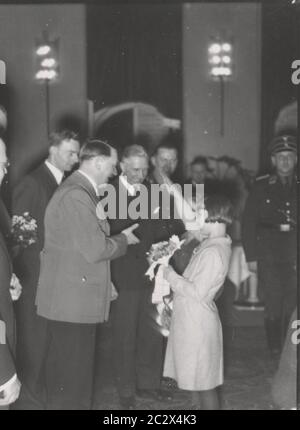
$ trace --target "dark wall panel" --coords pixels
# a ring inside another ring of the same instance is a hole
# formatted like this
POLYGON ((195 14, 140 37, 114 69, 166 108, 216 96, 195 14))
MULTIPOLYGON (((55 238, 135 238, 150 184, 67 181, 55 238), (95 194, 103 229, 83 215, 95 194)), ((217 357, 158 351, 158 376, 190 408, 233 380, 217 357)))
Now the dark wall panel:
POLYGON ((261 149, 260 158, 260 168, 261 172, 268 170, 269 164, 269 155, 267 149, 269 143, 274 133, 274 126, 276 118, 280 110, 283 106, 296 99, 296 93, 297 87, 291 83, 291 77, 292 72, 291 65, 293 60, 299 58, 299 22, 300 4, 274 4, 270 3, 262 3, 262 111, 261 149))
POLYGON ((182 43, 181 20, 181 4, 164 5, 138 4, 104 6, 87 5, 88 74, 88 97, 94 101, 96 110, 102 107, 127 101, 141 101, 155 105, 165 115, 172 118, 181 118, 182 83, 182 66, 181 49, 182 43))

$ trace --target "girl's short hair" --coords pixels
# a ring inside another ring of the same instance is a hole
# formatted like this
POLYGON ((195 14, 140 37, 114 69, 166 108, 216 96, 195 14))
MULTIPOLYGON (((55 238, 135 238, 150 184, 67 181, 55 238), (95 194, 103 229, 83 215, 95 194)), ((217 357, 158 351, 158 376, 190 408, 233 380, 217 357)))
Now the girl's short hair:
POLYGON ((204 202, 205 208, 208 212, 208 216, 205 222, 210 223, 216 223, 214 222, 224 223, 228 225, 232 223, 233 219, 233 206, 229 198, 223 195, 219 194, 213 194, 205 197, 204 202))

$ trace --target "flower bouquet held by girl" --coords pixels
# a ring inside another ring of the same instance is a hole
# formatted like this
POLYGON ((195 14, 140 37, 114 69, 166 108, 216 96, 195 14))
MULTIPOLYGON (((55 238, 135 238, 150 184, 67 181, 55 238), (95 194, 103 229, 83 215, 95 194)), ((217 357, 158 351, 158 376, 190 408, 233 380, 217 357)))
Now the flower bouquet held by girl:
POLYGON ((146 274, 151 280, 155 277, 155 284, 152 296, 152 303, 156 304, 159 316, 158 317, 158 323, 162 328, 162 335, 167 336, 169 332, 170 320, 172 312, 172 297, 169 283, 162 277, 162 268, 163 266, 167 267, 171 258, 176 250, 180 249, 184 241, 179 239, 175 234, 169 240, 153 244, 147 254, 150 266, 146 273, 146 274), (159 267, 155 276, 155 271, 155 270, 158 265, 159 267))

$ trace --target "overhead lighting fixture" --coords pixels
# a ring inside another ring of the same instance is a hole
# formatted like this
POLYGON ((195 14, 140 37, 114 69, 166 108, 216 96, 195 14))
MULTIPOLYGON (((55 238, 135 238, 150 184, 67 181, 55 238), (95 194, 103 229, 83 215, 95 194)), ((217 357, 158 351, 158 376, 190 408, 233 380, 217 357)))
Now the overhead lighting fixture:
POLYGON ((47 33, 43 32, 43 38, 36 42, 36 71, 35 75, 36 79, 41 80, 46 80, 50 81, 58 77, 58 73, 59 69, 58 64, 58 39, 51 41, 49 39, 47 33))
POLYGON ((38 46, 36 50, 36 54, 39 56, 43 56, 48 54, 51 50, 51 49, 50 45, 46 44, 44 44, 39 46, 38 46))
POLYGON ((47 133, 49 137, 50 131, 50 94, 49 83, 54 81, 58 78, 59 74, 58 47, 59 43, 58 39, 54 40, 50 40, 46 31, 44 31, 41 39, 37 40, 36 43, 35 55, 36 65, 35 78, 38 82, 42 82, 45 86, 46 115, 47 133))
POLYGON ((35 74, 36 79, 41 80, 51 80, 57 77, 57 72, 54 70, 40 70, 35 74))
POLYGON ((53 58, 46 58, 42 60, 41 65, 42 67, 47 68, 52 68, 56 66, 56 60, 53 58))
POLYGON ((233 56, 233 45, 227 40, 222 40, 218 38, 214 38, 208 46, 208 54, 209 74, 212 79, 220 83, 220 133, 222 137, 224 134, 224 103, 225 81, 229 80, 232 76, 233 72, 232 60, 233 56))
POLYGON ((226 42, 222 44, 222 47, 221 47, 224 52, 230 52, 232 49, 232 45, 230 43, 226 43, 226 42))
POLYGON ((217 54, 221 52, 221 45, 218 43, 214 43, 210 45, 209 50, 209 54, 217 54))
POLYGON ((208 61, 211 66, 210 71, 210 75, 213 77, 228 77, 232 75, 232 44, 228 42, 212 41, 208 47, 208 61))

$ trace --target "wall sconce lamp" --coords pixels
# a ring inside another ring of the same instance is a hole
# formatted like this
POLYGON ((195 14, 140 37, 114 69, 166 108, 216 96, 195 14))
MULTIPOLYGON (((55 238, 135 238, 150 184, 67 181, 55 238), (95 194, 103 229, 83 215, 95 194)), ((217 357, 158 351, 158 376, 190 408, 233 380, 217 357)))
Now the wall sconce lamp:
POLYGON ((58 78, 59 74, 59 63, 58 59, 59 47, 59 39, 54 40, 50 42, 48 35, 46 31, 44 31, 41 39, 37 40, 36 43, 35 55, 36 59, 36 68, 35 79, 40 82, 44 83, 45 87, 46 95, 46 111, 47 127, 47 131, 48 137, 50 132, 50 104, 49 83, 53 81, 58 78))
POLYGON ((231 42, 227 41, 221 41, 217 39, 211 42, 208 47, 208 61, 210 68, 209 72, 212 79, 219 81, 220 85, 220 133, 222 137, 224 134, 224 85, 226 80, 232 77, 232 61, 233 47, 231 42))

